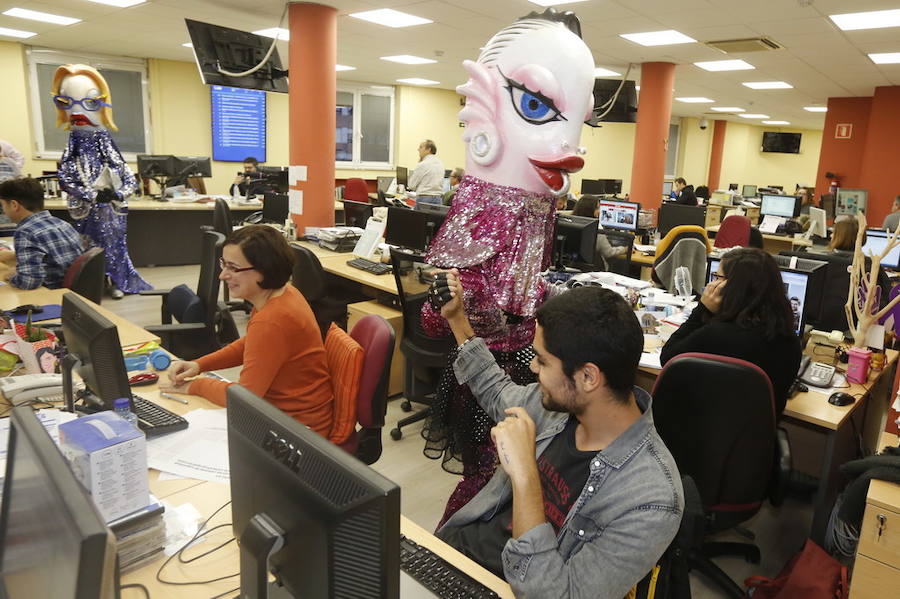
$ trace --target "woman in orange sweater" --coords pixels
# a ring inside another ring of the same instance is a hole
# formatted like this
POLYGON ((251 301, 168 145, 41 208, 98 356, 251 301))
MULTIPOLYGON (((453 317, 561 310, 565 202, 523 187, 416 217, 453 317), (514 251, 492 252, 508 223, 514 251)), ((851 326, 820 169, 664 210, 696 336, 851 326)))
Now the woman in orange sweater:
POLYGON ((226 389, 230 383, 206 377, 193 378, 203 372, 243 365, 239 383, 326 438, 331 430, 333 415, 333 393, 320 331, 312 311, 304 297, 289 281, 293 267, 292 252, 281 234, 272 227, 255 225, 235 230, 224 242, 220 279, 226 282, 231 296, 248 300, 253 306, 246 336, 213 353, 194 361, 176 361, 171 368, 169 384, 160 386, 162 390, 198 395, 224 407, 226 403, 226 389))

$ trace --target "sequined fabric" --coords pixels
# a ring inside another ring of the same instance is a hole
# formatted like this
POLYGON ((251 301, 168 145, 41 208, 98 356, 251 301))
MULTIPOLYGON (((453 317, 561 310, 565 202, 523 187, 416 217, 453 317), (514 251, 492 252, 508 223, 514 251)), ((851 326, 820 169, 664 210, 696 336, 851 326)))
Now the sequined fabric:
MULTIPOLYGON (((532 343, 535 328, 534 313, 545 297, 546 284, 539 274, 549 266, 552 246, 551 242, 555 211, 554 196, 533 193, 517 188, 492 184, 467 175, 461 182, 446 220, 432 242, 426 257, 428 263, 445 268, 459 268, 463 286, 465 308, 476 334, 483 338, 491 350, 515 351, 532 343)), ((448 334, 449 328, 439 314, 426 302, 422 314, 423 327, 429 335, 439 337, 448 334)))
POLYGON ((115 285, 125 293, 133 293, 152 288, 136 271, 128 254, 126 232, 127 198, 137 190, 137 182, 108 131, 104 129, 71 131, 67 145, 63 152, 59 168, 60 188, 67 193, 69 211, 77 231, 87 238, 87 245, 104 249, 107 274, 115 285), (107 176, 116 196, 113 202, 95 202, 98 190, 93 187, 98 178, 107 176))

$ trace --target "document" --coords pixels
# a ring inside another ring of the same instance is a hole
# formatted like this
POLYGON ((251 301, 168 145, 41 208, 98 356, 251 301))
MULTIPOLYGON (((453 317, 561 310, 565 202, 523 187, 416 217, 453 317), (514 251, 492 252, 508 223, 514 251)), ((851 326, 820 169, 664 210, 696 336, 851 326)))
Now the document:
POLYGON ((765 215, 762 222, 759 227, 760 233, 774 234, 779 225, 785 224, 786 218, 770 215, 765 215))
POLYGON ((222 409, 198 410, 190 412, 184 416, 190 423, 187 429, 147 440, 148 466, 170 475, 214 482, 229 482, 230 470, 228 460, 227 427, 227 411, 222 409))
POLYGON ((384 233, 386 222, 377 220, 373 218, 369 218, 364 231, 353 250, 353 253, 358 256, 369 259, 373 255, 374 251, 382 240, 384 233))

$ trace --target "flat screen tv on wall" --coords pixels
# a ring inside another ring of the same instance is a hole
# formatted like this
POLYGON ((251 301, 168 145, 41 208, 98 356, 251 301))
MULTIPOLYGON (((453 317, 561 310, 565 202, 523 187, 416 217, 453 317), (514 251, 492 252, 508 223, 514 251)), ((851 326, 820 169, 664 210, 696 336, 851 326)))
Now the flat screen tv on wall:
POLYGON ((795 154, 800 153, 801 133, 769 132, 763 132, 762 152, 793 153, 795 154))

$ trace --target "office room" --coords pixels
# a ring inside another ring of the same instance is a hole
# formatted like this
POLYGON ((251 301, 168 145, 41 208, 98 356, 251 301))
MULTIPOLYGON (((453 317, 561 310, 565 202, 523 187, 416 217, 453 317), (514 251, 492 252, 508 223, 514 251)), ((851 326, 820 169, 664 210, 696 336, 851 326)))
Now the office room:
POLYGON ((99 597, 119 580, 123 597, 265 597, 268 579, 281 582, 283 596, 612 596, 719 597, 744 596, 750 576, 771 596, 832 596, 846 567, 850 597, 886 597, 900 578, 900 552, 890 522, 900 519, 896 466, 867 474, 874 452, 897 444, 891 295, 899 251, 882 223, 900 208, 897 168, 900 2, 804 0, 541 1, 334 1, 303 3, 184 0, 0 1, 0 66, 7 98, 0 116, 0 178, 40 177, 42 203, 27 185, 0 186, 3 277, 1 308, 23 325, 6 337, 23 357, 0 381, 5 401, 2 434, 12 429, 0 530, 5 591, 12 597, 31 596, 62 571, 49 596, 99 597), (42 369, 76 371, 75 389, 93 391, 77 407, 139 449, 150 472, 124 494, 142 508, 113 509, 48 446, 32 408, 71 461, 88 433, 65 410, 75 398, 67 379, 42 369), (75 254, 30 290, 22 225, 45 209, 58 227, 104 250, 75 254), (617 464, 618 485, 596 474, 640 429, 661 453, 659 464, 693 476, 687 487, 658 473, 641 490, 617 464), (239 37, 223 28, 246 32, 255 57, 289 72, 235 78, 197 62, 239 37), (118 145, 99 154, 110 169, 112 195, 72 182, 86 178, 76 142, 89 132, 118 145), (32 481, 58 489, 39 500, 60 517, 21 544, 13 540, 35 522, 28 459, 42 460, 32 481), (783 316, 740 317, 726 291, 729 279, 783 316), (855 245, 880 257, 876 290, 845 310, 850 286, 868 276, 872 258, 856 257, 855 245), (483 389, 504 371, 517 385, 504 389, 529 410, 505 414, 483 389), (26 559, 54 545, 53 525, 74 531, 66 554, 42 563, 26 559), (779 584, 800 584, 817 555, 820 589, 777 595, 779 584), (528 13, 513 52, 491 38, 528 13), (658 519, 609 521, 612 508, 641 510, 651 505, 658 519), (675 531, 694 525, 686 562, 674 559, 675 531), (127 350, 106 373, 92 367, 106 345, 127 350), (73 358, 44 366, 38 345, 63 346, 73 358), (486 97, 502 98, 505 111, 487 124, 479 113, 486 97), (789 332, 743 343, 746 328, 775 326, 789 332), (553 93, 592 91, 594 104, 560 100, 553 93), (108 412, 137 420, 147 435, 135 435, 108 412), (675 399, 710 418, 666 410, 675 399), (32 337, 28 320, 50 329, 50 341, 32 337), (358 231, 340 227, 364 203, 358 231), (98 89, 78 95, 74 81, 80 76, 98 89), (742 405, 771 396, 752 418, 742 405), (89 64, 91 70, 57 74, 67 64, 89 64), (436 165, 434 183, 422 183, 425 165, 436 165), (472 232, 479 226, 494 231, 489 243, 472 232), (542 14, 548 5, 578 18, 542 14), (741 407, 714 408, 719 395, 741 407), (546 207, 524 218, 522 205, 546 207), (689 591, 677 581, 690 568, 689 591))

